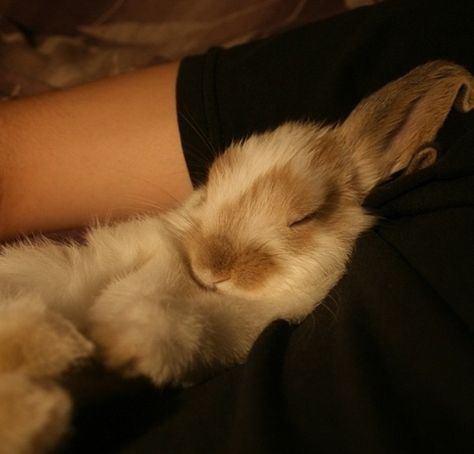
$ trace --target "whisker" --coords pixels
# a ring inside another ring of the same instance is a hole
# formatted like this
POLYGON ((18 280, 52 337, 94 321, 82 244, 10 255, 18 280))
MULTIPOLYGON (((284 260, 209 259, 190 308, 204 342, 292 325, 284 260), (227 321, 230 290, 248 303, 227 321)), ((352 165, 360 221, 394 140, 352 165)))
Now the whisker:
POLYGON ((191 128, 207 147, 211 153, 213 157, 217 156, 216 150, 209 138, 199 126, 197 122, 192 118, 191 114, 187 111, 182 110, 177 114, 182 117, 184 121, 186 121, 191 128))
MULTIPOLYGON (((336 312, 330 308, 330 306, 327 301, 323 300, 317 307, 319 308, 320 307, 325 309, 334 319, 334 321, 337 321, 338 317, 336 312)), ((326 298, 333 302, 337 305, 337 300, 331 295, 327 295, 327 297, 326 298)))
MULTIPOLYGON (((182 199, 178 199, 174 194, 163 187, 163 185, 158 182, 149 179, 128 174, 126 171, 119 171, 115 169, 115 172, 119 174, 124 176, 124 180, 127 179, 131 181, 136 180, 134 181, 139 181, 147 185, 155 191, 164 195, 175 203, 176 206, 180 205, 183 201, 182 199)), ((182 174, 181 170, 176 172, 170 172, 165 176, 173 176, 180 175, 182 174)), ((126 197, 130 197, 132 196, 129 192, 126 197)), ((135 197, 139 197, 136 194, 135 197)))
MULTIPOLYGON (((190 145, 186 147, 186 152, 187 156, 193 158, 197 161, 208 162, 212 163, 218 155, 220 153, 213 153, 211 159, 209 159, 209 155, 206 154, 203 149, 190 145)), ((207 173, 207 168, 206 170, 206 175, 207 173)))

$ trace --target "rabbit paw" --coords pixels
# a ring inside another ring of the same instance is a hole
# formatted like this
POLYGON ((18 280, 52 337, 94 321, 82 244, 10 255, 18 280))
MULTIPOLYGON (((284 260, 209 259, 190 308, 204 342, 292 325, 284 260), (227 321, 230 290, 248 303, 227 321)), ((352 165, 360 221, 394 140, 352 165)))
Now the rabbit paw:
POLYGON ((109 367, 120 370, 127 376, 143 375, 149 378, 157 385, 174 384, 182 384, 188 381, 190 372, 194 373, 197 366, 203 339, 203 324, 202 319, 193 306, 180 299, 153 298, 137 300, 124 295, 115 294, 105 295, 97 301, 91 312, 91 327, 90 338, 94 341, 105 364, 109 367))
POLYGON ((24 374, 18 373, 0 374, 0 454, 36 454, 46 452, 55 447, 68 428, 71 403, 65 392, 55 385, 50 385, 39 384, 28 379, 24 374))
POLYGON ((93 344, 80 334, 73 324, 61 316, 44 308, 34 297, 25 297, 9 301, 3 301, 0 310, 0 373, 13 372, 22 372, 32 377, 41 378, 52 377, 63 372, 72 365, 92 354, 93 350, 93 344))

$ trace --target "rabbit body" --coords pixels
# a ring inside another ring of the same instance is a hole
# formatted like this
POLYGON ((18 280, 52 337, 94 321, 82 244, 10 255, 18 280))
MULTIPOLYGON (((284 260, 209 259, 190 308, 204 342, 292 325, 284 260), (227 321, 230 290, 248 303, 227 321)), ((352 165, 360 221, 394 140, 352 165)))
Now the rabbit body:
POLYGON ((0 429, 0 454, 38 452, 50 448, 66 429, 71 402, 62 390, 50 380, 94 354, 108 366, 130 375, 145 375, 158 385, 190 383, 231 364, 243 361, 256 338, 272 320, 300 321, 318 305, 342 276, 357 237, 374 224, 375 218, 361 206, 366 195, 375 185, 401 170, 414 171, 434 161, 437 152, 424 145, 434 139, 433 113, 439 127, 453 104, 465 112, 472 107, 472 78, 466 70, 452 63, 434 62, 421 66, 362 101, 343 124, 328 127, 313 123, 289 122, 268 133, 256 134, 230 147, 212 164, 206 185, 198 188, 182 206, 161 215, 137 217, 121 223, 90 228, 84 244, 60 244, 45 240, 34 243, 24 242, 4 248, 0 257, 0 396, 16 396, 7 413, 0 406, 0 427, 2 418, 9 421, 8 431, 0 429), (29 416, 10 408, 28 406, 29 416), (433 110, 433 98, 440 107, 433 110), (402 91, 401 101, 395 93, 402 91))
POLYGON ((314 147, 322 147, 330 132, 315 125, 288 123, 272 132, 254 136, 228 150, 215 164, 211 170, 208 184, 195 192, 183 206, 163 215, 138 218, 114 225, 90 229, 85 244, 58 244, 46 240, 33 244, 21 244, 5 249, 0 259, 0 290, 4 299, 0 309, 23 319, 27 312, 36 317, 41 306, 41 316, 61 316, 82 336, 91 340, 106 364, 133 373, 145 374, 158 384, 181 383, 200 371, 241 361, 262 329, 274 319, 301 320, 320 302, 341 276, 356 237, 374 222, 361 206, 361 197, 356 186, 350 156, 328 147, 326 152, 333 155, 314 163, 314 147))

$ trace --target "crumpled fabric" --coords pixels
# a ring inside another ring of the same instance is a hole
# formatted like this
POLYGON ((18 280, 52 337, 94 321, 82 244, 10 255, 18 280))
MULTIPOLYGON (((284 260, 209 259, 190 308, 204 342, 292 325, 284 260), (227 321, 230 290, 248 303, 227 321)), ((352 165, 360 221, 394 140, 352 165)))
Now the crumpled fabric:
MULTIPOLYGON (((211 0, 196 2, 175 1, 167 0, 154 5, 144 0, 137 2, 116 0, 93 21, 74 24, 74 34, 54 34, 42 32, 61 27, 57 24, 48 24, 46 12, 33 2, 17 2, 16 15, 9 19, 8 12, 0 22, 0 97, 6 99, 41 93, 49 90, 69 87, 97 79, 122 73, 161 62, 180 59, 186 56, 203 52, 213 46, 227 47, 259 38, 343 11, 347 7, 356 7, 374 0, 341 1, 323 0, 317 2, 302 0, 287 2, 280 0, 248 0, 241 2, 218 2, 211 0), (29 13, 24 8, 31 8, 36 14, 29 13), (26 24, 17 25, 18 20, 23 20, 26 24)), ((56 20, 60 14, 56 11, 53 16, 56 20)), ((68 13, 65 6, 64 15, 68 13)))

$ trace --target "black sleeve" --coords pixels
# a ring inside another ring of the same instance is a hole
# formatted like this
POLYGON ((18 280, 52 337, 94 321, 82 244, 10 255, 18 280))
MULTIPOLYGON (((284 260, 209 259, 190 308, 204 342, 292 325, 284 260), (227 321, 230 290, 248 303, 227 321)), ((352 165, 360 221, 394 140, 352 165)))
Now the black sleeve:
MULTIPOLYGON (((82 406, 75 423, 83 448, 95 433, 94 445, 105 452, 119 440, 128 440, 126 452, 135 453, 361 453, 472 453, 474 418, 474 278, 474 114, 451 114, 438 137, 444 153, 435 165, 416 174, 386 183, 371 194, 365 204, 381 216, 379 224, 358 241, 347 273, 328 298, 299 327, 276 321, 259 337, 246 362, 195 387, 180 391, 156 392, 145 390, 114 394, 116 416, 103 419, 93 406, 82 406), (127 426, 134 428, 133 436, 124 436, 127 426)), ((213 49, 205 55, 184 59, 180 69, 177 91, 180 131, 188 165, 195 185, 203 181, 212 157, 234 140, 277 125, 289 119, 308 119, 332 122, 344 118, 361 98, 420 64, 433 59, 450 59, 474 71, 473 1, 388 1, 371 8, 364 8, 267 39, 227 50, 213 49)))

